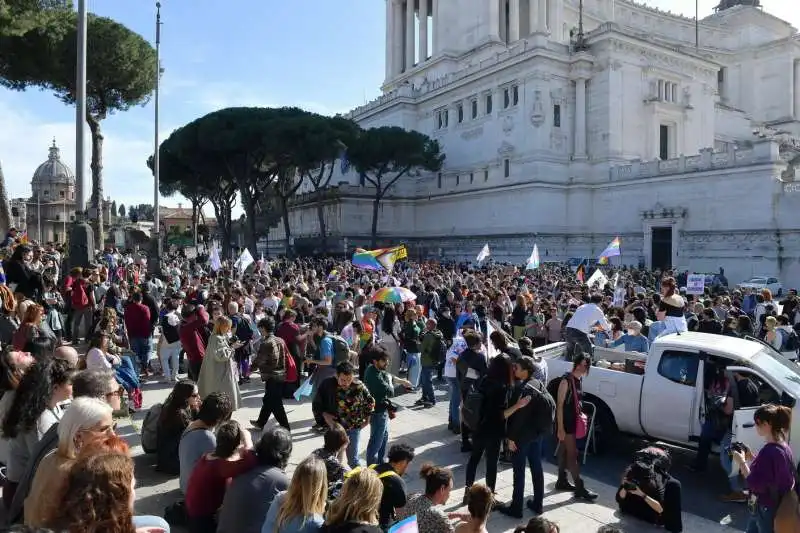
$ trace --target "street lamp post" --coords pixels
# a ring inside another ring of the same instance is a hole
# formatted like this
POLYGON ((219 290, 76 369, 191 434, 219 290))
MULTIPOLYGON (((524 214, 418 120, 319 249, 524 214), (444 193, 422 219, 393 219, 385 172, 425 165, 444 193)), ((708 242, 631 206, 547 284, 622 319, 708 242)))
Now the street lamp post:
POLYGON ((160 79, 163 72, 160 60, 160 49, 161 19, 160 15, 161 3, 156 1, 156 39, 155 43, 156 57, 156 76, 154 96, 154 153, 153 160, 154 182, 154 225, 156 244, 154 251, 155 257, 152 265, 155 270, 159 270, 162 254, 162 241, 160 231, 160 200, 159 196, 160 170, 160 165, 159 114, 160 79))
POLYGON ((84 267, 90 264, 94 251, 94 237, 92 229, 83 218, 86 209, 85 142, 86 108, 87 52, 87 0, 78 0, 77 34, 76 103, 76 159, 75 163, 76 185, 76 221, 72 228, 69 250, 69 267, 84 267))

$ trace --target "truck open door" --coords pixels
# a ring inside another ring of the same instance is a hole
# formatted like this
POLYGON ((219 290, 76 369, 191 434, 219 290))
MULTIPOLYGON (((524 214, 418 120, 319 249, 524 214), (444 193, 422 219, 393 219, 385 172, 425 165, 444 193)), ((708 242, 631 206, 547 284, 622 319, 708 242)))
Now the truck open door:
POLYGON ((734 398, 734 409, 732 427, 732 443, 737 442, 741 442, 750 448, 755 455, 762 448, 765 443, 764 439, 758 435, 754 420, 754 414, 761 404, 753 406, 742 406, 739 402, 736 383, 733 377, 734 373, 750 378, 759 388, 761 393, 768 392, 762 390, 764 386, 772 388, 768 381, 753 368, 730 366, 726 368, 726 373, 731 381, 734 398))

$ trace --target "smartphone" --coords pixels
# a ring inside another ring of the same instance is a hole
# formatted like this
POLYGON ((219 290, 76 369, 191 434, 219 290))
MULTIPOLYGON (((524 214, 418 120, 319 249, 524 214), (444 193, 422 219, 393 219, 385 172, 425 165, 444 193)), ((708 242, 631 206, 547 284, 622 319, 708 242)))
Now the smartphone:
POLYGON ((628 481, 624 481, 621 487, 627 491, 632 491, 637 489, 638 488, 636 484, 632 482, 628 481))

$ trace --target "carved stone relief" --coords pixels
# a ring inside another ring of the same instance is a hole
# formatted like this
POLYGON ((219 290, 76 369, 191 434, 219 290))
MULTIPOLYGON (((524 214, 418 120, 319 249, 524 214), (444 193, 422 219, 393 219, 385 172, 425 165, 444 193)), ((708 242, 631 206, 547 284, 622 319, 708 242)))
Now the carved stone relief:
POLYGON ((501 155, 508 155, 514 152, 515 148, 515 147, 506 141, 503 141, 498 149, 498 154, 501 155))
POLYGON ((502 128, 506 136, 510 135, 514 128, 514 120, 512 115, 506 115, 503 119, 503 123, 502 128))
POLYGON ((542 91, 537 88, 534 92, 534 100, 532 112, 530 118, 531 122, 534 126, 538 128, 543 124, 545 120, 545 116, 542 101, 542 91))

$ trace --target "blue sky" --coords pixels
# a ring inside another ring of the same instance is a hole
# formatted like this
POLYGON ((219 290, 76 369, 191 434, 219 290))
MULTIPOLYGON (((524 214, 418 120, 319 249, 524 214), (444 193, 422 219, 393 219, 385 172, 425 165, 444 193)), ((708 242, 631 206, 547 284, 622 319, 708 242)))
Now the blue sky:
MULTIPOLYGON (((346 111, 378 95, 384 76, 385 7, 382 0, 348 0, 344 3, 327 0, 162 0, 162 64, 166 70, 162 81, 160 130, 163 138, 175 128, 213 110, 236 105, 271 106, 292 105, 327 114, 346 111)), ((74 108, 67 107, 49 93, 34 90, 18 94, 0 89, 0 160, 12 197, 29 195, 32 172, 47 158, 48 148, 54 136, 62 150, 62 159, 74 169, 74 108)), ((103 124, 106 139, 105 160, 105 193, 126 204, 152 201, 152 177, 144 162, 153 149, 153 103, 111 116, 103 124)), ((154 41, 155 2, 122 0, 88 0, 90 11, 120 21, 149 40, 154 41)), ((167 204, 178 202, 168 198, 167 204)))
MULTIPOLYGON (((211 111, 230 106, 266 106, 297 105, 326 115, 347 110, 377 96, 384 78, 385 0, 162 0, 162 63, 166 70, 162 84, 161 139, 177 127, 211 111)), ((49 93, 36 91, 14 93, 0 89, 0 161, 12 197, 29 196, 32 171, 46 159, 49 145, 55 137, 62 151, 62 159, 74 169, 74 108, 65 106, 49 93)), ((152 176, 144 162, 153 151, 153 104, 109 117, 103 124, 105 136, 105 193, 123 204, 152 203, 152 176)), ((155 0, 88 0, 90 11, 116 19, 150 40, 154 40, 155 0)), ((767 10, 800 27, 800 17, 793 6, 796 0, 761 0, 767 10)), ((695 0, 648 0, 649 5, 694 16, 695 0)), ((700 16, 708 15, 719 0, 700 0, 700 16)), ((178 198, 162 200, 162 205, 176 205, 178 198)))

